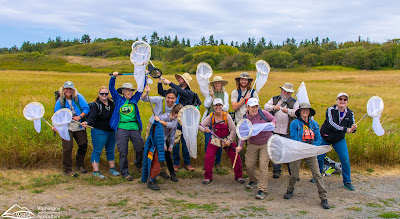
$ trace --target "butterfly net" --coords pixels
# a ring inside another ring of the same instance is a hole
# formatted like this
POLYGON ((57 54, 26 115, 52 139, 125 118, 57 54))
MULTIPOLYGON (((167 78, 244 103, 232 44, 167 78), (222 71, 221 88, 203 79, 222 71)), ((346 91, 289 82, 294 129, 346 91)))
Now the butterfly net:
POLYGON ((209 77, 210 79, 213 73, 212 69, 210 65, 204 62, 202 62, 198 64, 196 72, 196 78, 199 85, 200 90, 203 96, 207 98, 209 95, 209 77))
POLYGON ((142 92, 143 92, 144 87, 146 78, 145 75, 146 66, 148 63, 150 59, 151 55, 151 48, 149 44, 143 41, 137 41, 132 44, 132 50, 130 56, 130 60, 134 66, 134 76, 137 86, 137 91, 142 92))
POLYGON ((297 91, 295 95, 299 103, 310 103, 309 100, 305 84, 306 83, 302 82, 297 91))
POLYGON ((57 130, 61 138, 68 141, 70 140, 70 137, 68 129, 68 124, 71 122, 72 118, 72 113, 70 109, 66 108, 63 108, 54 113, 54 114, 51 119, 52 121, 52 123, 57 130))
POLYGON ((197 140, 198 128, 200 121, 200 114, 199 110, 195 107, 191 105, 187 105, 180 110, 178 114, 178 119, 180 122, 182 126, 182 131, 185 142, 186 140, 186 145, 188 149, 190 156, 195 159, 197 158, 197 140))
POLYGON ((45 110, 42 104, 38 102, 31 102, 24 107, 23 114, 26 119, 34 122, 34 127, 37 132, 40 133, 41 129, 41 121, 40 119, 44 116, 45 110))
POLYGON ((252 136, 253 129, 253 125, 252 125, 251 121, 245 118, 239 121, 236 127, 236 133, 239 139, 242 140, 246 140, 252 136))
POLYGON ((310 157, 317 156, 329 152, 333 147, 329 145, 321 146, 317 146, 294 140, 279 136, 280 135, 274 135, 269 138, 267 145, 269 156, 272 162, 276 164, 289 163, 298 160, 310 157))
POLYGON ((268 79, 268 74, 270 71, 270 67, 268 63, 266 61, 262 60, 259 60, 255 63, 257 71, 257 76, 255 84, 257 93, 259 93, 262 87, 264 86, 268 79))
POLYGON ((383 111, 384 105, 383 101, 380 97, 376 96, 374 96, 370 98, 367 104, 367 111, 369 116, 373 118, 373 121, 372 126, 374 131, 378 136, 382 136, 385 132, 380 122, 380 118, 383 111))

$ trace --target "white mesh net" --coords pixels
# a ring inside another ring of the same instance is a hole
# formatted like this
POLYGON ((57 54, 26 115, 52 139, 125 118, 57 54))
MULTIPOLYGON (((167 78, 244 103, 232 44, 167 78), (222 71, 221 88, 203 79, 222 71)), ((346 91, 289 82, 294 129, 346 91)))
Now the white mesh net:
POLYGON ((299 90, 297 90, 295 95, 299 103, 310 103, 309 100, 308 95, 305 84, 306 83, 302 82, 298 89, 299 90))
POLYGON ((269 138, 267 145, 269 156, 272 162, 276 164, 289 163, 298 160, 306 158, 320 155, 328 152, 332 150, 332 146, 328 145, 320 146, 316 146, 286 138, 282 137, 278 135, 274 135, 269 138))
POLYGON ((268 79, 268 75, 270 71, 270 67, 268 63, 266 61, 262 60, 259 60, 255 63, 257 71, 257 76, 255 84, 253 86, 255 85, 257 93, 259 93, 262 87, 264 86, 268 79))
POLYGON ((200 114, 199 110, 195 107, 191 105, 187 105, 180 110, 178 114, 178 119, 180 122, 182 126, 182 131, 190 156, 195 159, 197 158, 197 140, 198 128, 200 121, 200 114))
POLYGON ((370 98, 367 104, 367 111, 369 116, 373 118, 373 121, 372 126, 374 131, 378 136, 382 136, 385 132, 380 122, 380 118, 383 111, 384 105, 383 101, 380 97, 376 96, 374 96, 370 98))
POLYGON ((150 59, 151 55, 151 48, 149 44, 143 41, 135 41, 132 45, 132 51, 130 55, 130 61, 135 65, 147 65, 150 59))
POLYGON ((250 120, 243 118, 245 119, 241 119, 237 124, 236 129, 236 133, 239 139, 242 140, 246 140, 251 137, 253 130, 253 126, 250 120))
POLYGON ((34 126, 35 130, 39 133, 41 132, 41 121, 40 119, 44 116, 45 110, 42 104, 38 102, 31 102, 24 107, 23 114, 26 119, 34 122, 34 126))
POLYGON ((196 72, 196 78, 201 92, 204 97, 208 97, 209 95, 209 77, 210 79, 213 73, 212 69, 210 65, 204 62, 202 62, 198 64, 196 72))
POLYGON ((54 114, 51 119, 52 119, 52 123, 57 130, 61 138, 68 141, 70 140, 70 137, 68 129, 68 124, 71 122, 72 118, 72 113, 70 109, 66 108, 63 108, 54 113, 54 114))

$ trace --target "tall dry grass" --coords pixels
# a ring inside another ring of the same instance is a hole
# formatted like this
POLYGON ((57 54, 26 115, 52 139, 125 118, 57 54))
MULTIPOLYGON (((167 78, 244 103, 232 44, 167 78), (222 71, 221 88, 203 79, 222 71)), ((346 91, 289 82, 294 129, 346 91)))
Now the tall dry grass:
MULTIPOLYGON (((374 134, 371 127, 372 119, 367 117, 360 124, 356 133, 347 136, 350 158, 352 163, 366 164, 370 163, 384 165, 400 164, 399 154, 400 150, 399 143, 400 138, 399 131, 400 117, 397 112, 399 102, 400 82, 400 71, 347 71, 343 72, 327 71, 317 71, 315 72, 271 72, 268 81, 259 94, 260 98, 260 103, 265 104, 271 97, 280 94, 280 87, 286 82, 292 83, 296 89, 303 80, 306 85, 311 104, 316 111, 315 118, 320 125, 324 122, 326 108, 334 104, 337 93, 344 92, 349 94, 349 108, 355 112, 356 121, 366 113, 366 104, 369 98, 375 95, 379 96, 384 100, 385 106, 381 119, 381 123, 387 133, 380 138, 374 134)), ((53 137, 53 131, 42 121, 42 132, 37 134, 33 127, 33 122, 27 121, 21 113, 25 105, 33 101, 41 102, 46 110, 44 118, 50 121, 54 107, 54 93, 67 80, 73 81, 79 92, 83 94, 88 102, 93 101, 100 86, 108 85, 109 77, 107 73, 70 73, 27 71, 0 71, 3 75, 0 80, 0 166, 9 168, 18 167, 53 165, 61 166, 61 144, 59 136, 53 137)), ((204 136, 201 132, 198 137, 198 158, 192 162, 196 165, 202 165, 204 158, 204 136)), ((230 83, 224 88, 229 94, 235 87, 234 78, 238 76, 240 72, 213 74, 220 75, 230 83)), ((147 103, 140 102, 139 107, 143 123, 146 124, 151 114, 147 103)), ((125 82, 135 83, 132 76, 118 77, 116 86, 120 86, 125 82)), ((192 88, 203 99, 193 74, 192 88)), ((149 95, 157 95, 156 86, 156 80, 149 95)), ((175 82, 174 75, 164 75, 168 79, 175 82)), ((330 158, 337 159, 336 153, 329 153, 330 158)), ((228 158, 223 154, 224 162, 228 167, 228 158)), ((249 72, 251 76, 255 79, 255 72, 249 72)), ((200 106, 200 111, 204 112, 204 107, 200 106)), ((90 156, 86 156, 88 162, 90 156)), ((105 161, 105 157, 101 158, 105 161)))

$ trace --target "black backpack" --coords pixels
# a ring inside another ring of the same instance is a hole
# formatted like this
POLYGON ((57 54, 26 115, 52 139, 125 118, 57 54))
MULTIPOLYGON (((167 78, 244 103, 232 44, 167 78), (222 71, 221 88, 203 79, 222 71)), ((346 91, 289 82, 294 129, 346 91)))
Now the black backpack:
POLYGON ((200 106, 202 103, 198 95, 196 95, 198 94, 193 92, 194 96, 193 95, 192 105, 196 106, 200 106))
MULTIPOLYGON (((96 101, 92 102, 88 104, 90 109, 92 108, 93 105, 96 105, 98 109, 98 114, 99 116, 102 112, 102 104, 100 104, 96 101)), ((86 117, 88 118, 91 112, 91 110, 89 112, 85 117, 86 117)))

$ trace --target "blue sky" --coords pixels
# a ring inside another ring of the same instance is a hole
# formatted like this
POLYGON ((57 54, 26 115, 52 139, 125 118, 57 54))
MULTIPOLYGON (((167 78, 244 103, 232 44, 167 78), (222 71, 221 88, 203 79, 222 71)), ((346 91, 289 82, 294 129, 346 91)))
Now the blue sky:
POLYGON ((37 42, 47 42, 48 38, 54 39, 57 35, 64 39, 80 38, 86 33, 92 38, 107 38, 116 37, 124 39, 133 39, 147 35, 147 39, 155 30, 160 36, 169 35, 173 37, 178 34, 179 39, 190 39, 192 45, 198 42, 203 35, 207 38, 212 34, 216 40, 223 39, 226 44, 232 41, 246 42, 249 37, 254 37, 258 41, 262 36, 268 41, 279 44, 288 37, 294 38, 298 41, 317 37, 326 38, 339 42, 352 41, 357 40, 359 35, 364 39, 376 42, 384 42, 389 39, 400 38, 400 1, 396 0, 371 0, 355 1, 351 0, 327 1, 296 0, 276 1, 262 0, 258 1, 222 0, 189 0, 185 1, 179 0, 127 1, 81 0, 60 1, 56 0, 0 0, 0 47, 21 46, 24 41, 37 42))

